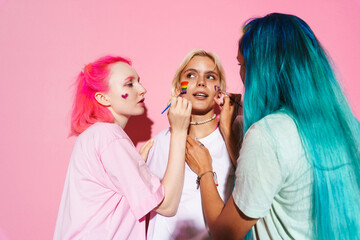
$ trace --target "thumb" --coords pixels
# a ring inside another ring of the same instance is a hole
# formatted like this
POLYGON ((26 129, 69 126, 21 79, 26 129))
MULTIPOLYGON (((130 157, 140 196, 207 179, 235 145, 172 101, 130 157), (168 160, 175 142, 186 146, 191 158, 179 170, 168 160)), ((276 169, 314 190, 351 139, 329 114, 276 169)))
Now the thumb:
POLYGON ((224 107, 228 109, 230 108, 231 104, 231 100, 229 96, 225 96, 223 102, 223 107, 224 107))

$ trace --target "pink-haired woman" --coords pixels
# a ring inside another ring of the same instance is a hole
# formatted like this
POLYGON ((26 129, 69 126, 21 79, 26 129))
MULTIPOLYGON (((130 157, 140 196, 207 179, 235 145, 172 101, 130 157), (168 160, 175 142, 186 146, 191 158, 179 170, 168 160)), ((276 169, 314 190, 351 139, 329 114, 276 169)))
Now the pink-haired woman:
POLYGON ((129 60, 119 57, 107 56, 87 65, 77 78, 77 87, 71 122, 71 133, 78 136, 70 160, 61 201, 54 235, 54 239, 145 239, 145 215, 152 210, 166 216, 172 216, 176 213, 182 189, 184 174, 184 167, 185 145, 191 110, 191 103, 180 97, 171 99, 171 105, 168 116, 172 131, 172 135, 169 161, 164 179, 160 181, 147 167, 144 160, 152 144, 152 140, 146 143, 140 155, 123 129, 131 116, 144 114, 144 96, 146 91, 139 81, 139 76, 132 67, 129 60))

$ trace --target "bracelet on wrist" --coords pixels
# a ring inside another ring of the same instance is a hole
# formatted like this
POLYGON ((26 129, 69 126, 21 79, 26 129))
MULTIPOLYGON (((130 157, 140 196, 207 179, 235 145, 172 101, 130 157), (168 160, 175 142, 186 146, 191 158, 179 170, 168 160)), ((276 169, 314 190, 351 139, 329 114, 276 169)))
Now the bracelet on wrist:
POLYGON ((200 186, 200 181, 203 176, 208 173, 212 173, 213 175, 214 181, 216 186, 218 186, 218 184, 216 172, 214 172, 211 170, 207 171, 205 171, 205 172, 199 175, 198 176, 196 180, 197 188, 197 190, 200 186))

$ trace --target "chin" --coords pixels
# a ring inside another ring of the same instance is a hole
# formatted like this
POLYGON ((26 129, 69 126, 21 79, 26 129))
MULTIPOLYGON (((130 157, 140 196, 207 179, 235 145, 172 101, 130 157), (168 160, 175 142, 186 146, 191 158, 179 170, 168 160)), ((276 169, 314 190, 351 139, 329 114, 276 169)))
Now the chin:
POLYGON ((138 116, 144 114, 145 110, 145 108, 143 108, 141 109, 133 112, 135 113, 131 114, 134 116, 138 116))
POLYGON ((214 109, 212 108, 205 108, 207 109, 201 108, 194 108, 193 106, 191 114, 194 115, 205 115, 211 111, 212 110, 214 109))

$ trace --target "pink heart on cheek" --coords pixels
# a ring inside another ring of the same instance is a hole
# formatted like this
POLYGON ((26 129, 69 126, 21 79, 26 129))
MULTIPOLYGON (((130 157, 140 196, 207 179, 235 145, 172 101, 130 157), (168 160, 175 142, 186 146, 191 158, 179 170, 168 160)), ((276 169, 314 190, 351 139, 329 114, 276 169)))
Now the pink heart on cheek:
POLYGON ((122 98, 126 99, 128 97, 128 93, 125 94, 120 96, 122 96, 122 98))

